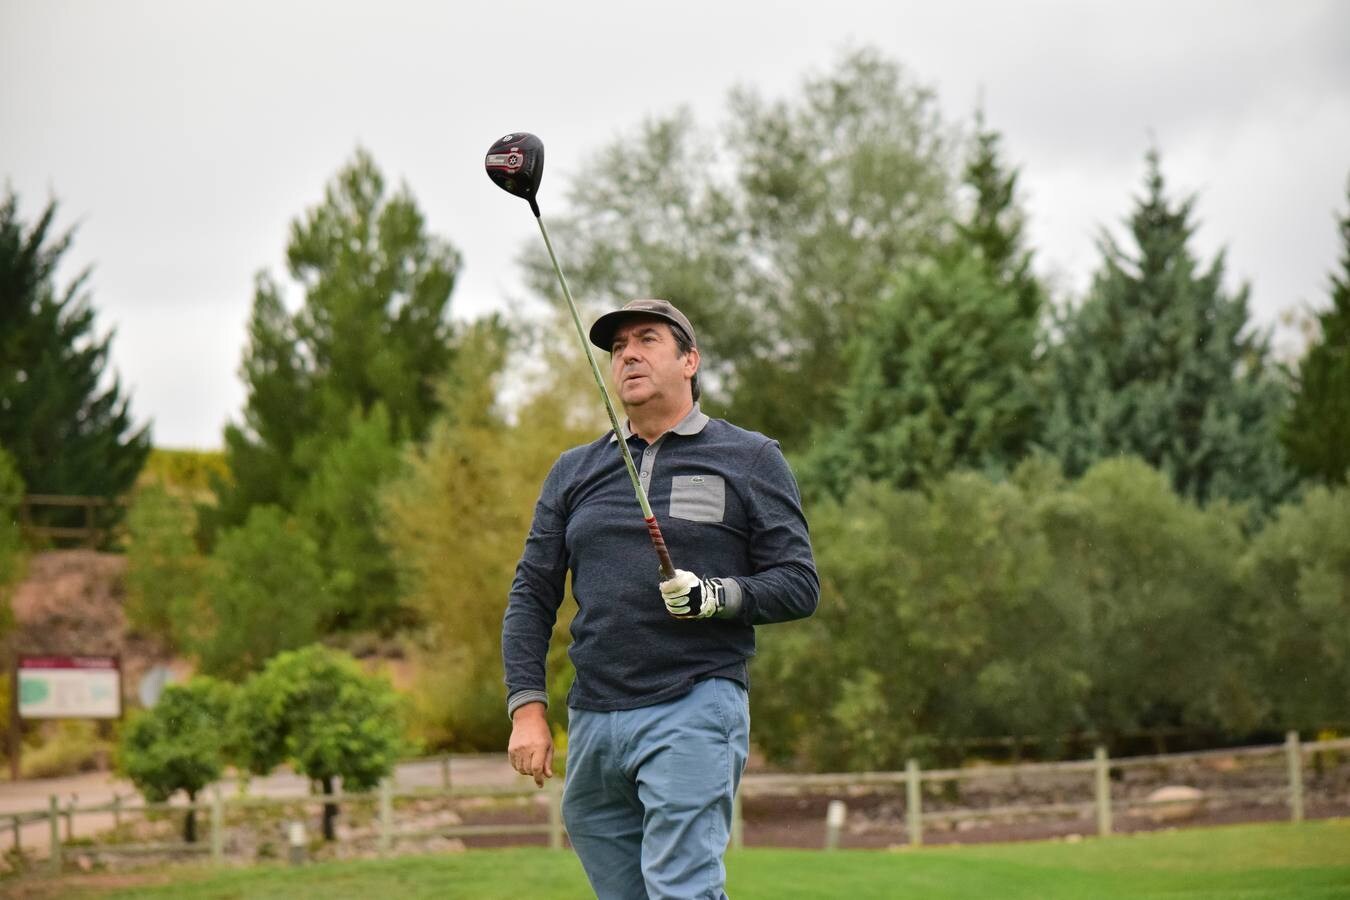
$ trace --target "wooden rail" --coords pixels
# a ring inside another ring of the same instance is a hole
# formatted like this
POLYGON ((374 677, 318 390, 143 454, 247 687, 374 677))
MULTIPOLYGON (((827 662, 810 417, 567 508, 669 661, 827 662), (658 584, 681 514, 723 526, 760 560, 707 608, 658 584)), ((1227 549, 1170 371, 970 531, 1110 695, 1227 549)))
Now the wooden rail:
POLYGON ((397 841, 431 837, 460 837, 548 835, 550 848, 562 850, 564 830, 561 818, 561 786, 555 782, 541 792, 533 787, 423 788, 397 789, 387 778, 376 791, 280 797, 225 797, 218 785, 209 798, 183 803, 166 802, 127 804, 119 796, 107 803, 80 805, 73 799, 65 805, 53 794, 47 810, 0 814, 0 833, 11 832, 10 851, 18 859, 22 860, 21 826, 42 822, 48 823, 50 839, 46 865, 52 873, 63 870, 66 848, 73 838, 73 818, 78 815, 113 814, 118 822, 127 815, 184 814, 190 811, 209 813, 205 840, 193 843, 178 841, 128 843, 111 841, 81 842, 80 853, 104 856, 167 854, 208 854, 213 862, 223 863, 226 853, 226 815, 229 810, 286 809, 305 807, 377 805, 376 831, 363 839, 375 840, 382 854, 390 852, 397 841), (535 824, 446 825, 421 828, 396 828, 393 803, 398 799, 535 797, 546 796, 549 808, 547 822, 535 824), (65 825, 63 838, 61 820, 65 825))
POLYGON ((88 549, 95 549, 104 542, 109 531, 98 522, 97 511, 113 506, 126 507, 127 501, 123 498, 110 499, 105 497, 45 494, 27 494, 20 500, 19 513, 21 531, 30 539, 40 541, 74 541, 88 549), (35 520, 34 509, 83 509, 83 526, 60 526, 41 524, 35 520))

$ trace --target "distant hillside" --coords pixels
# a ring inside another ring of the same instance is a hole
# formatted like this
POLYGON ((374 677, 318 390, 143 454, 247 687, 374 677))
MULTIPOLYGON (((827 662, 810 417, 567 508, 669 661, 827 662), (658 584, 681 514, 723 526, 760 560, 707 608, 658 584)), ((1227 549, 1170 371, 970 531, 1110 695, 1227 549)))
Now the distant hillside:
POLYGON ((157 485, 204 500, 210 496, 212 477, 217 476, 229 480, 229 471, 223 451, 180 450, 156 447, 152 449, 137 481, 137 486, 157 485))

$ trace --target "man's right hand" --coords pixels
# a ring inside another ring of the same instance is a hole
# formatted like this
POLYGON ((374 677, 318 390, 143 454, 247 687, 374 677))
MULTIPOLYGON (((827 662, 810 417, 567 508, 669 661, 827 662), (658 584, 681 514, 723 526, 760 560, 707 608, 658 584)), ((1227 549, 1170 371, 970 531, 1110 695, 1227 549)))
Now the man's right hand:
POLYGON ((532 776, 538 786, 542 787, 546 779, 553 776, 552 764, 554 748, 544 703, 538 702, 524 704, 513 712, 513 726, 508 748, 508 756, 513 767, 518 773, 532 776))

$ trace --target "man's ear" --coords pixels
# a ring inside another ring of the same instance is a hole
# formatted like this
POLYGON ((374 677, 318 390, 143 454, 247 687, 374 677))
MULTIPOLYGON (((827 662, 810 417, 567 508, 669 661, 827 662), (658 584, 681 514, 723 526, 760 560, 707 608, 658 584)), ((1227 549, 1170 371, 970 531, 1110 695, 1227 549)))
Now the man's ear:
POLYGON ((701 358, 697 348, 690 348, 684 359, 684 371, 687 377, 691 378, 698 370, 701 358))

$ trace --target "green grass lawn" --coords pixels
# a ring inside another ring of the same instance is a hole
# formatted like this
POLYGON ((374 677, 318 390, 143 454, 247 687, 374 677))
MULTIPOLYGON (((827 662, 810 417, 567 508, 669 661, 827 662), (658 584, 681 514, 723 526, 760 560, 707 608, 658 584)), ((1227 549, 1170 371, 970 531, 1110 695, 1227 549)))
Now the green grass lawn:
MULTIPOLYGON (((952 847, 899 852, 750 850, 729 854, 729 894, 735 898, 1045 898, 1350 898, 1350 819, 1299 824, 1257 825, 1115 837, 1103 840, 952 847)), ((592 897, 576 858, 570 853, 518 849, 286 867, 277 864, 219 870, 194 866, 155 871, 132 879, 126 876, 71 876, 56 882, 28 879, 18 896, 195 898, 201 900, 310 897, 369 900, 446 897, 548 900, 592 897)))

